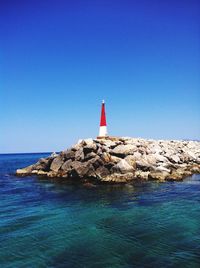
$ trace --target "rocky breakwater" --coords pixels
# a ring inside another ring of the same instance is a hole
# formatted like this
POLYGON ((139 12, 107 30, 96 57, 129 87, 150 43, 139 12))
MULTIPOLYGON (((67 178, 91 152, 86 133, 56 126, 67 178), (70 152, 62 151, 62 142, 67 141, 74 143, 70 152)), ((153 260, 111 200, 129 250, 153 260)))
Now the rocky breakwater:
POLYGON ((24 176, 34 174, 41 176, 54 177, 58 177, 64 180, 70 179, 75 180, 102 182, 114 182, 118 183, 125 182, 129 182, 135 180, 156 180, 161 181, 172 180, 181 180, 185 177, 196 173, 200 173, 200 142, 192 141, 183 141, 149 140, 133 138, 120 138, 108 137, 104 139, 89 139, 81 140, 75 145, 69 149, 63 151, 58 154, 54 154, 46 158, 41 158, 37 163, 22 169, 17 169, 16 174, 20 176, 24 176))

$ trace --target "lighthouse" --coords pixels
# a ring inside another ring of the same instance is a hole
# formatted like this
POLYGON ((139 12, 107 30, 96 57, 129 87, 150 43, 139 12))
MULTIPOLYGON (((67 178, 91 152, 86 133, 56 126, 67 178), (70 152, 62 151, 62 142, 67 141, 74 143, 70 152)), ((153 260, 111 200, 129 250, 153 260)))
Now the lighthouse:
POLYGON ((106 118, 105 107, 105 103, 103 99, 101 109, 100 128, 99 131, 99 137, 106 137, 107 135, 107 129, 106 118))

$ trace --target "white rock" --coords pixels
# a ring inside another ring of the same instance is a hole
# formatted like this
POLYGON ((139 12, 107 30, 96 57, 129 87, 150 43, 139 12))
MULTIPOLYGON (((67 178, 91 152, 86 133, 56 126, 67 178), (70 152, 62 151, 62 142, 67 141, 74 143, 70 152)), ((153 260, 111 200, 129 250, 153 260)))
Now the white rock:
POLYGON ((55 157, 59 155, 55 152, 54 152, 49 156, 51 157, 55 157))
POLYGON ((154 158, 158 161, 156 162, 168 162, 168 159, 162 155, 161 155, 157 153, 153 155, 156 157, 154 158))
POLYGON ((113 171, 118 172, 123 174, 126 173, 133 172, 134 170, 132 166, 128 164, 126 160, 122 159, 117 163, 119 164, 116 164, 113 168, 112 167, 113 171))
POLYGON ((180 158, 176 155, 171 155, 169 159, 170 160, 171 160, 176 163, 180 162, 180 158))
POLYGON ((193 152, 189 151, 187 153, 190 157, 192 159, 196 160, 197 157, 193 152))
POLYGON ((155 171, 166 172, 170 173, 170 169, 165 168, 167 167, 161 166, 157 166, 159 167, 153 167, 154 172, 155 171))
POLYGON ((112 150, 112 153, 115 154, 120 154, 124 155, 133 154, 137 149, 137 147, 136 146, 131 144, 126 144, 128 145, 119 145, 112 150))
POLYGON ((135 158, 135 160, 137 160, 141 159, 142 155, 142 154, 136 151, 136 152, 133 153, 133 155, 135 158))

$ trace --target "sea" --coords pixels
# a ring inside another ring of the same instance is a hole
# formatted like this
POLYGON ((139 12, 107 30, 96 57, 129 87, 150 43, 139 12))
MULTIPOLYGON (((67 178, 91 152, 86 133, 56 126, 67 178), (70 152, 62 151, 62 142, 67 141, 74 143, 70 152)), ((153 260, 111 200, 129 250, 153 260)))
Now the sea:
POLYGON ((15 170, 36 162, 40 158, 49 154, 0 154, 0 268, 29 267, 70 267, 103 268, 156 267, 200 267, 200 175, 194 175, 181 182, 168 182, 164 183, 150 182, 144 182, 125 185, 104 185, 92 186, 50 179, 42 179, 35 176, 23 177, 15 177, 15 170))

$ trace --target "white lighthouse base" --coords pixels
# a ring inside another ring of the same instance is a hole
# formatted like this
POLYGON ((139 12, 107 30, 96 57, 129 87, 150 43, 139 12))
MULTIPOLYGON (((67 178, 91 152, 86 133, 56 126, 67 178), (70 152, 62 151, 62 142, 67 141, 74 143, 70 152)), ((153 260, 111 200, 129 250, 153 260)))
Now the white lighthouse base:
POLYGON ((100 126, 99 133, 99 137, 103 137, 107 136, 107 126, 100 126))

